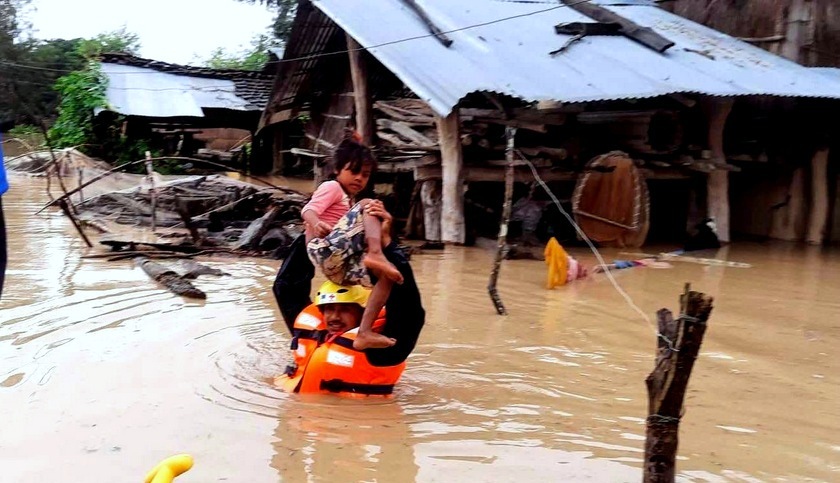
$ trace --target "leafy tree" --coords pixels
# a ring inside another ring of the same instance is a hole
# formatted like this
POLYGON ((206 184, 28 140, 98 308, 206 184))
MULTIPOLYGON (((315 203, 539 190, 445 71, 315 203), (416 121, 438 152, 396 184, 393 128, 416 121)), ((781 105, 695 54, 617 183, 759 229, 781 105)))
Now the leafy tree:
POLYGON ((61 100, 58 109, 58 116, 53 126, 49 131, 49 140, 55 147, 64 147, 88 144, 93 138, 93 126, 94 110, 107 106, 105 97, 106 81, 97 62, 91 60, 85 69, 72 72, 58 79, 54 88, 59 92, 61 100))
POLYGON ((214 50, 209 59, 205 62, 205 66, 212 68, 221 69, 261 70, 269 59, 269 49, 281 45, 277 39, 273 39, 266 35, 260 35, 252 39, 250 50, 238 54, 231 54, 221 48, 214 50))
POLYGON ((283 42, 287 41, 290 35, 298 4, 298 0, 239 0, 250 3, 257 3, 276 7, 277 14, 273 26, 273 30, 276 37, 283 42))
POLYGON ((127 31, 124 25, 122 28, 114 31, 101 33, 92 38, 80 40, 77 49, 77 53, 84 58, 89 59, 103 53, 126 53, 135 55, 139 52, 140 46, 139 37, 135 34, 127 31))

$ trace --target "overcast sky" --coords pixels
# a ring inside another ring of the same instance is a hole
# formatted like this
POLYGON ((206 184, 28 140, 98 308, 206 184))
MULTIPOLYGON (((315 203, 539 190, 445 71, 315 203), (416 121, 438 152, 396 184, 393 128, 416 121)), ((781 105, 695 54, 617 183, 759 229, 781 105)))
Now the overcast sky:
POLYGON ((26 13, 25 17, 32 25, 35 37, 40 39, 90 37, 102 32, 117 30, 123 26, 140 37, 141 47, 141 56, 173 63, 198 63, 197 59, 206 59, 215 48, 222 47, 229 51, 238 51, 247 47, 254 36, 267 31, 274 18, 272 11, 261 6, 230 0, 31 0, 32 10, 26 13))

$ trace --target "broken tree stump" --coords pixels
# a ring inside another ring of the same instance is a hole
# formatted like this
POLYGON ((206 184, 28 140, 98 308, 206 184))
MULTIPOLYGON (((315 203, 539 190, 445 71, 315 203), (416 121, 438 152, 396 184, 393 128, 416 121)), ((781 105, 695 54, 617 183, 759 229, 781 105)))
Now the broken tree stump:
POLYGON ((671 311, 663 308, 657 312, 658 328, 658 351, 654 370, 646 379, 649 401, 649 415, 647 419, 644 472, 643 483, 671 483, 675 481, 675 460, 677 455, 679 422, 682 414, 684 397, 693 366, 700 349, 712 308, 713 297, 690 290, 690 285, 686 284, 684 293, 680 297, 680 314, 675 320, 671 311))
POLYGON ((136 259, 136 264, 141 268, 153 279, 164 286, 174 294, 190 298, 201 299, 206 299, 206 294, 202 291, 194 286, 189 281, 182 278, 179 274, 172 270, 145 257, 140 257, 136 259))

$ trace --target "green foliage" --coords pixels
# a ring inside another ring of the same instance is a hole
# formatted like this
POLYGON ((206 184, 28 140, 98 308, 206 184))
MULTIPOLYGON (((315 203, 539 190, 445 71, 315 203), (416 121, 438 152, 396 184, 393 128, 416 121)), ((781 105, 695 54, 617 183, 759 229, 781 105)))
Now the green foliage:
POLYGON ((273 39, 266 35, 258 35, 252 39, 250 50, 236 54, 231 54, 221 48, 214 50, 209 59, 205 62, 205 66, 217 69, 261 70, 269 59, 269 49, 281 45, 277 39, 273 39))
POLYGON ((101 33, 92 38, 80 40, 77 47, 77 54, 86 59, 91 59, 103 53, 126 53, 135 55, 139 52, 140 46, 139 37, 135 34, 127 31, 124 25, 122 28, 114 31, 101 33))
POLYGON ((8 131, 8 135, 15 137, 25 137, 34 135, 38 135, 42 134, 40 128, 30 125, 25 124, 21 124, 16 126, 8 131))
POLYGON ((257 3, 275 7, 277 12, 277 15, 273 24, 274 36, 282 42, 286 42, 289 38, 297 9, 298 0, 239 0, 250 3, 257 3))
POLYGON ((58 107, 58 117, 49 132, 49 137, 52 144, 57 147, 79 146, 89 144, 93 137, 93 118, 95 109, 106 107, 105 91, 107 82, 98 64, 90 61, 86 69, 72 72, 58 79, 55 86, 61 97, 60 103, 58 107))

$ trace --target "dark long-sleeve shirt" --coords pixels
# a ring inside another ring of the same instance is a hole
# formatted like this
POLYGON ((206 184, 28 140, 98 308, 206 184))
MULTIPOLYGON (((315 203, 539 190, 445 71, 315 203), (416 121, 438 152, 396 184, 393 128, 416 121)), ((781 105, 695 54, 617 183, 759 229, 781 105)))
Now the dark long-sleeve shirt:
MULTIPOLYGON (((404 278, 404 283, 400 285, 394 284, 385 305, 386 311, 386 323, 381 334, 398 340, 394 346, 388 348, 364 350, 368 360, 373 366, 389 366, 398 364, 406 360, 409 354, 413 351, 425 322, 425 312, 422 306, 421 298, 411 266, 404 255, 397 247, 396 243, 392 243, 382 251, 388 259, 400 272, 404 278)), ((291 333, 296 318, 302 310, 311 304, 311 282, 316 270, 307 256, 304 237, 300 236, 293 244, 290 252, 279 271, 273 287, 273 292, 285 322, 291 333)))

